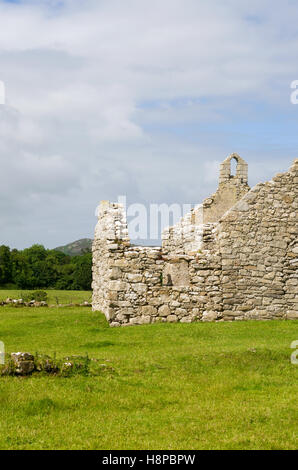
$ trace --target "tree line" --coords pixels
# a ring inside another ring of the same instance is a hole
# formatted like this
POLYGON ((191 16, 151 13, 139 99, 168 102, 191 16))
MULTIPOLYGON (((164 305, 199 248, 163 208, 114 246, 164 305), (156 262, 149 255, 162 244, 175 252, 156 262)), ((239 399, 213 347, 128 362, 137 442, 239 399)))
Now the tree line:
POLYGON ((70 256, 55 250, 50 250, 41 245, 36 244, 31 247, 23 250, 11 249, 4 245, 0 246, 0 287, 5 288, 36 289, 45 288, 52 288, 60 290, 90 290, 92 279, 92 256, 90 251, 80 255, 74 256, 70 256))

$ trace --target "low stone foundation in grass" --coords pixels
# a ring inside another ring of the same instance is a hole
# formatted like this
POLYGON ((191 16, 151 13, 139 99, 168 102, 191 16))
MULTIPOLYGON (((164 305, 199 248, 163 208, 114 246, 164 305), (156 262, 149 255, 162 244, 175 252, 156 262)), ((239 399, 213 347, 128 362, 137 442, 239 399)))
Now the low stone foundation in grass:
POLYGON ((36 352, 35 356, 27 352, 19 352, 8 355, 4 365, 0 366, 0 376, 28 376, 34 373, 39 373, 43 372, 47 374, 51 374, 63 376, 68 376, 77 373, 88 375, 89 371, 89 366, 91 359, 87 356, 76 356, 66 357, 60 360, 56 359, 56 357, 51 357, 47 355, 40 355, 36 352))
POLYGON ((27 302, 22 299, 12 299, 8 298, 4 301, 0 301, 0 306, 5 307, 5 306, 20 307, 47 307, 51 308, 64 307, 92 307, 92 304, 87 301, 81 303, 59 304, 49 304, 45 301, 38 301, 32 300, 27 302))

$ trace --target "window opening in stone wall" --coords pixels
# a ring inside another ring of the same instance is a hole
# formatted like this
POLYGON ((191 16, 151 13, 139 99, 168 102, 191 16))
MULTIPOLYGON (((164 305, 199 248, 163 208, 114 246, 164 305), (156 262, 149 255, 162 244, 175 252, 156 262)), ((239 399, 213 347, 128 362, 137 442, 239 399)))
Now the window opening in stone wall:
POLYGON ((237 169, 238 163, 237 159, 234 157, 233 159, 232 157, 230 164, 231 166, 230 177, 233 178, 236 176, 237 169))

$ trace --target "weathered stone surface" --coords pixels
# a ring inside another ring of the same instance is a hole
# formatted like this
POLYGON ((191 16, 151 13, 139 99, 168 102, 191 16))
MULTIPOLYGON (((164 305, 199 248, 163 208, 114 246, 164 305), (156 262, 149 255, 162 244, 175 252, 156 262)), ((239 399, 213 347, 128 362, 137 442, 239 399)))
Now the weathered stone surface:
POLYGON ((150 316, 150 317, 158 315, 157 314, 157 308, 153 306, 148 305, 141 307, 142 315, 145 316, 150 316))
POLYGON ((142 315, 140 319, 140 323, 143 324, 147 324, 151 323, 151 316, 149 315, 142 315))
POLYGON ((161 317, 165 317, 169 316, 171 312, 170 309, 167 305, 164 305, 160 307, 158 311, 158 315, 161 317))
POLYGON ((167 317, 167 321, 173 323, 173 322, 177 322, 178 318, 176 315, 170 315, 167 317))
POLYGON ((272 181, 259 184, 250 190, 247 181, 247 165, 237 154, 233 154, 222 163, 218 191, 182 218, 178 224, 164 231, 162 247, 140 247, 130 245, 125 214, 122 206, 104 201, 100 206, 98 212, 99 217, 93 245, 93 310, 100 310, 104 312, 111 326, 130 325, 161 321, 180 321, 185 323, 193 321, 223 321, 278 318, 296 319, 298 311, 298 244, 297 240, 298 188, 298 159, 287 173, 277 175, 272 181), (235 175, 230 174, 230 162, 234 158, 238 163, 235 175))
POLYGON ((298 310, 296 311, 288 311, 286 314, 286 318, 289 319, 297 320, 298 318, 298 310))
POLYGON ((173 285, 178 286, 189 286, 190 282, 189 267, 187 261, 180 259, 175 258, 172 262, 165 263, 163 271, 163 284, 171 286, 173 285))
POLYGON ((23 352, 20 352, 16 353, 12 353, 11 356, 16 368, 16 373, 20 375, 28 375, 32 373, 34 369, 34 356, 29 353, 23 352))
POLYGON ((217 319, 218 315, 218 313, 214 311, 204 311, 202 317, 202 321, 204 322, 215 321, 217 319))
POLYGON ((128 273, 127 275, 127 279, 129 282, 133 282, 134 284, 134 282, 139 283, 142 281, 142 274, 132 274, 128 273))
POLYGON ((191 317, 184 317, 180 320, 181 322, 182 323, 191 323, 192 321, 191 317))

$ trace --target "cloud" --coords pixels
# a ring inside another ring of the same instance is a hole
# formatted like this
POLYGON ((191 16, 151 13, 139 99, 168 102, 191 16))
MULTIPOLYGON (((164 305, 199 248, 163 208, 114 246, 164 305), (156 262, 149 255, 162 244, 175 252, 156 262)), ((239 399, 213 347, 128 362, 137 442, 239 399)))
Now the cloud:
POLYGON ((39 242, 49 246, 56 246, 82 236, 93 236, 95 206, 100 199, 117 199, 118 194, 126 194, 131 202, 167 202, 196 203, 216 189, 217 163, 236 150, 249 162, 251 180, 254 184, 260 177, 268 179, 275 170, 285 170, 297 154, 296 109, 290 102, 290 82, 297 78, 297 62, 298 38, 296 32, 298 5, 289 0, 277 6, 266 0, 246 2, 213 0, 209 2, 194 0, 151 0, 100 0, 0 2, 0 79, 6 84, 6 106, 0 106, 0 160, 3 183, 0 189, 2 242, 17 246, 39 242))

